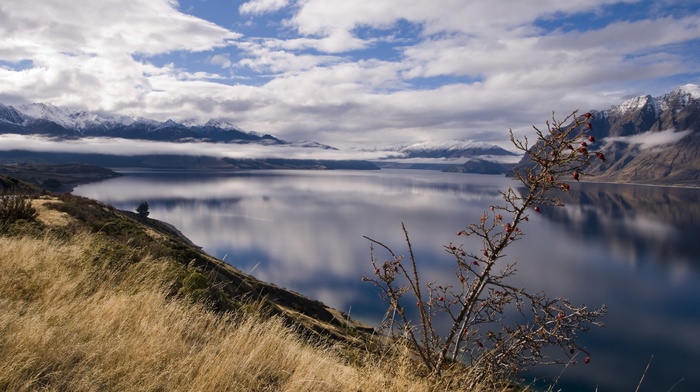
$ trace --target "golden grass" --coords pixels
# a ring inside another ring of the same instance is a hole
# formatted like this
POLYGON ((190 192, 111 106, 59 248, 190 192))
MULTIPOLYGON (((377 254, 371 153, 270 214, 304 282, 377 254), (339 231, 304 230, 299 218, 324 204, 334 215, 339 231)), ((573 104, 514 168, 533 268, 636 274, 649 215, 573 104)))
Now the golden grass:
POLYGON ((148 256, 116 268, 100 259, 105 239, 98 235, 80 234, 69 239, 0 237, 0 390, 96 391, 100 390, 175 391, 425 391, 443 389, 416 375, 409 361, 362 358, 362 365, 350 365, 335 348, 308 343, 278 319, 264 319, 256 314, 225 314, 212 312, 205 307, 168 294, 168 270, 172 268, 169 260, 155 260, 148 256))

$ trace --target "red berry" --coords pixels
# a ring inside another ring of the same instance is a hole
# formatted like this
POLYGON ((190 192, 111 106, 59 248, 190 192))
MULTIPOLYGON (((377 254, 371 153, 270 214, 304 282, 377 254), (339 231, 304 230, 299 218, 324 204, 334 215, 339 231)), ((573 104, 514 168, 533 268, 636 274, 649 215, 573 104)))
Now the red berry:
POLYGON ((475 259, 473 262, 472 260, 472 265, 478 266, 479 264, 475 259))
POLYGON ((554 181, 554 177, 551 175, 550 174, 548 178, 549 182, 553 182, 554 181))
POLYGON ((573 178, 578 181, 579 179, 579 174, 576 170, 573 174, 573 178))
POLYGON ((488 257, 488 251, 485 250, 483 253, 484 256, 487 257, 488 257))
POLYGON ((567 144, 567 149, 572 150, 573 150, 573 146, 571 144, 567 144))
POLYGON ((596 156, 601 160, 604 162, 605 162, 605 158, 604 154, 600 153, 601 152, 596 152, 596 156))
POLYGON ((377 274, 377 276, 380 272, 379 268, 376 268, 375 270, 375 274, 377 274))
POLYGON ((584 141, 580 144, 584 147, 586 147, 589 145, 584 141))
POLYGON ((594 136, 590 135, 589 134, 588 139, 591 142, 595 142, 595 140, 596 140, 594 136))
POLYGON ((582 147, 578 149, 579 152, 585 155, 588 155, 588 150, 584 147, 582 147))
POLYGON ((584 358, 584 362, 585 364, 589 364, 590 362, 590 357, 588 356, 584 358))
POLYGON ((592 129, 592 125, 589 121, 587 124, 588 129, 592 129))
POLYGON ((589 112, 588 112, 584 114, 584 116, 587 120, 588 119, 593 115, 589 112))
POLYGON ((537 206, 535 206, 534 209, 535 212, 539 213, 541 212, 539 207, 537 206))
POLYGON ((439 297, 438 300, 439 301, 444 301, 444 298, 443 297, 439 297))

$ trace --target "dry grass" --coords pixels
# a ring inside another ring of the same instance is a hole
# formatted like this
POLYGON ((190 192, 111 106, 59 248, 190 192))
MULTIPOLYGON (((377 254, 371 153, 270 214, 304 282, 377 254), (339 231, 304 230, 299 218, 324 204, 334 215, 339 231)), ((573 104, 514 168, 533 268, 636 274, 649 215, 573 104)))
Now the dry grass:
POLYGON ((225 314, 212 312, 205 307, 169 294, 168 281, 173 264, 167 260, 155 260, 148 256, 134 262, 119 264, 104 261, 111 255, 101 255, 106 240, 100 235, 80 234, 67 239, 16 237, 0 237, 0 390, 60 390, 83 391, 101 390, 276 391, 424 391, 445 389, 416 375, 410 362, 393 359, 362 359, 359 365, 352 365, 332 347, 309 344, 278 319, 262 319, 258 314, 225 314))
MULTIPOLYGON (((482 391, 507 390, 492 383, 473 384, 464 368, 454 368, 441 381, 423 378, 412 356, 400 347, 387 348, 379 354, 345 344, 336 346, 313 342, 288 326, 288 320, 263 315, 262 311, 244 305, 237 313, 217 311, 201 302, 199 280, 204 279, 195 267, 184 265, 173 258, 178 252, 152 252, 132 222, 130 227, 123 218, 117 219, 101 206, 73 200, 70 206, 53 196, 33 200, 39 223, 23 223, 0 236, 0 391, 127 391, 444 391, 469 389, 482 391), (69 207, 70 213, 57 211, 56 205, 69 207)), ((166 238, 155 229, 143 227, 151 238, 166 238)))

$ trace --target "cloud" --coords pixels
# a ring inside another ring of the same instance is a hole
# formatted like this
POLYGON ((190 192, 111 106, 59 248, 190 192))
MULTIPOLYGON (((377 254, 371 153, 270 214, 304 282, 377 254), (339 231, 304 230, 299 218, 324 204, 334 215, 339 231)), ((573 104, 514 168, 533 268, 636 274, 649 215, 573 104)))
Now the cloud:
POLYGON ((227 54, 219 54, 212 56, 208 59, 211 64, 217 65, 223 68, 227 68, 231 67, 233 63, 232 62, 229 55, 227 54))
POLYGON ((239 8, 239 12, 242 14, 249 14, 258 15, 266 13, 280 10, 288 5, 288 0, 252 0, 242 4, 239 8))
POLYGON ((476 139, 507 144, 507 130, 513 127, 518 135, 531 131, 530 125, 542 123, 554 111, 565 115, 574 110, 604 109, 620 102, 624 95, 641 93, 662 94, 679 84, 700 83, 700 58, 694 48, 700 38, 699 8, 678 3, 670 9, 641 2, 588 0, 526 2, 496 1, 486 3, 442 0, 439 5, 430 1, 360 0, 248 1, 238 5, 219 0, 208 0, 215 11, 207 15, 204 4, 191 7, 198 16, 188 15, 172 0, 107 0, 100 2, 39 0, 0 7, 0 97, 20 102, 46 101, 53 104, 157 119, 218 118, 229 121, 246 130, 268 133, 290 140, 314 140, 337 146, 403 144, 429 139, 476 139))
POLYGON ((227 46, 241 35, 204 20, 180 12, 176 9, 177 3, 171 0, 132 0, 127 2, 114 0, 91 2, 46 0, 13 4, 11 8, 0 7, 0 35, 4 36, 0 43, 0 60, 12 62, 31 60, 31 67, 22 70, 2 69, 0 75, 6 81, 0 89, 3 95, 23 95, 30 101, 49 101, 59 105, 83 107, 94 110, 117 111, 141 106, 145 95, 153 91, 152 76, 172 72, 174 77, 186 80, 202 78, 213 79, 217 76, 200 73, 175 72, 177 68, 169 64, 160 70, 137 56, 147 57, 177 51, 204 51, 227 46))
POLYGON ((674 144, 693 132, 690 130, 676 132, 673 128, 668 130, 657 132, 646 132, 642 134, 629 136, 613 137, 608 137, 604 139, 604 143, 622 143, 639 146, 643 150, 665 145, 674 144))
POLYGON ((9 9, 3 9, 4 22, 0 28, 3 37, 0 48, 16 60, 42 58, 60 53, 83 54, 137 53, 152 55, 178 50, 189 50, 202 51, 227 45, 227 40, 237 39, 242 36, 209 22, 180 12, 175 8, 178 2, 170 0, 132 0, 128 1, 110 0, 95 2, 45 0, 15 4, 9 9))
POLYGON ((84 138, 76 140, 59 140, 38 136, 31 136, 12 134, 1 134, 0 139, 0 151, 22 150, 40 152, 55 152, 130 156, 161 155, 210 156, 224 158, 249 159, 275 158, 292 159, 310 159, 333 160, 362 159, 370 160, 384 158, 389 153, 380 151, 346 151, 312 148, 294 145, 275 145, 267 146, 253 143, 249 144, 233 144, 200 142, 190 143, 177 143, 111 138, 84 138))

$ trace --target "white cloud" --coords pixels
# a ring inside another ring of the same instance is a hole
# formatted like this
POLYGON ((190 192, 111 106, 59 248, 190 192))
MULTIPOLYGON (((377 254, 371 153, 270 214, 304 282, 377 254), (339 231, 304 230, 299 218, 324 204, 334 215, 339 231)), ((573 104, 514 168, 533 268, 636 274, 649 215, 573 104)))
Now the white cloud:
POLYGON ((175 7, 178 2, 170 0, 107 0, 96 2, 48 0, 17 3, 3 9, 4 19, 0 29, 3 39, 0 45, 1 50, 15 54, 14 59, 34 59, 38 56, 52 56, 57 52, 76 54, 140 53, 150 55, 165 53, 175 50, 190 50, 201 51, 227 45, 227 40, 239 38, 240 34, 235 33, 209 22, 180 12, 175 7))
POLYGON ((242 14, 250 14, 257 15, 265 13, 277 11, 287 6, 288 4, 288 0, 252 0, 242 4, 239 8, 239 12, 242 14))
POLYGON ((131 156, 154 155, 166 155, 170 154, 190 156, 208 156, 225 158, 248 159, 274 158, 297 159, 322 159, 332 160, 355 159, 378 159, 386 157, 388 153, 380 151, 357 151, 345 152, 336 150, 313 148, 291 145, 275 145, 267 146, 253 143, 249 144, 202 143, 177 143, 111 138, 84 138, 76 140, 64 140, 60 141, 46 137, 11 134, 1 134, 0 139, 0 151, 23 150, 39 152, 58 152, 131 156))
POLYGON ((620 102, 622 97, 652 84, 660 94, 672 90, 673 76, 690 75, 680 84, 697 83, 698 55, 681 47, 700 38, 699 12, 654 17, 649 4, 640 3, 650 17, 608 14, 615 0, 512 2, 366 0, 249 1, 235 7, 220 0, 217 24, 180 12, 174 0, 107 0, 99 2, 39 0, 0 7, 0 103, 36 101, 159 119, 218 118, 230 121, 247 130, 268 133, 290 140, 310 139, 341 147, 364 143, 377 146, 429 139, 477 139, 507 143, 507 131, 526 132, 549 117, 551 111, 566 114, 574 110, 604 109, 620 102), (245 37, 223 26, 239 26, 245 37), (230 19, 223 18, 225 6, 232 9, 230 19))
POLYGON ((673 128, 668 130, 657 132, 648 132, 641 134, 629 136, 615 137, 608 137, 603 140, 606 143, 622 143, 639 146, 643 150, 649 149, 655 147, 677 143, 686 136, 693 132, 690 130, 676 132, 673 128))
POLYGON ((217 65, 223 68, 228 68, 232 66, 233 64, 228 54, 219 54, 212 56, 208 59, 211 64, 217 65))

